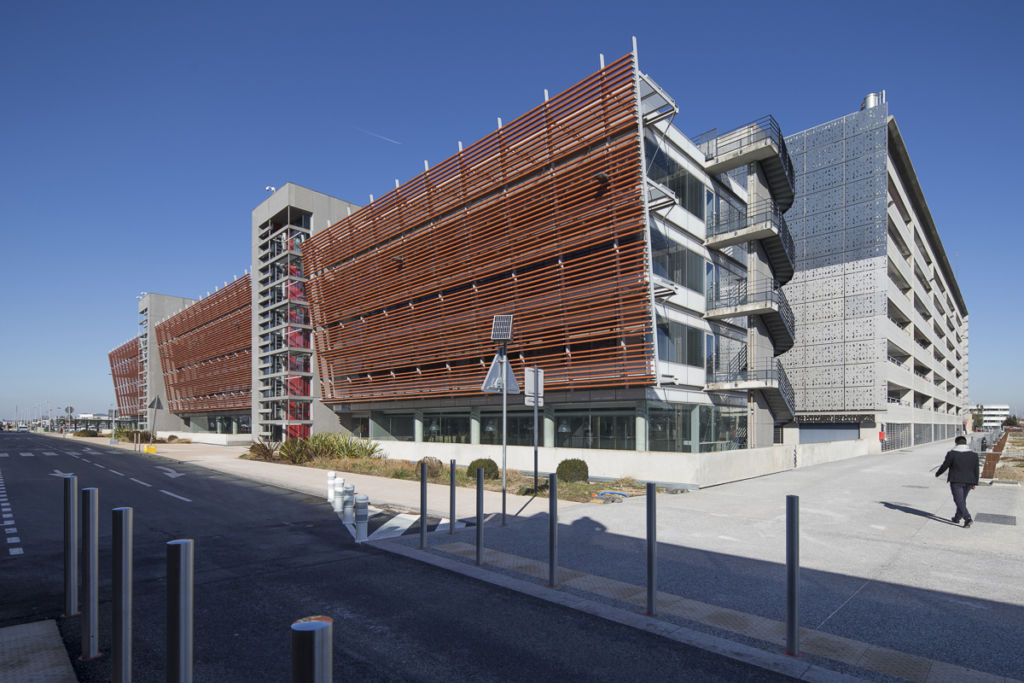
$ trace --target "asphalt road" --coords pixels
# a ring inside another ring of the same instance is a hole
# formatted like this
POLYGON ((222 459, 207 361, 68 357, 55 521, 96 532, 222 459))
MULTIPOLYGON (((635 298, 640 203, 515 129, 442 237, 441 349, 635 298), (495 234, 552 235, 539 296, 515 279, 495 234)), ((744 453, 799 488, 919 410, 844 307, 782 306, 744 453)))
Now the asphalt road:
POLYGON ((290 679, 290 623, 301 617, 320 614, 333 618, 335 680, 579 680, 599 678, 661 680, 768 681, 788 679, 755 667, 353 543, 331 508, 321 499, 238 479, 156 456, 92 447, 31 434, 0 432, 0 472, 5 483, 11 522, 18 542, 0 548, 0 626, 56 618, 79 681, 106 681, 110 676, 111 508, 134 507, 134 681, 164 681, 166 541, 182 538, 195 539, 195 681, 283 681, 290 679), (79 486, 100 489, 100 646, 102 658, 81 663, 80 617, 60 618, 63 605, 62 473, 77 474, 79 486))

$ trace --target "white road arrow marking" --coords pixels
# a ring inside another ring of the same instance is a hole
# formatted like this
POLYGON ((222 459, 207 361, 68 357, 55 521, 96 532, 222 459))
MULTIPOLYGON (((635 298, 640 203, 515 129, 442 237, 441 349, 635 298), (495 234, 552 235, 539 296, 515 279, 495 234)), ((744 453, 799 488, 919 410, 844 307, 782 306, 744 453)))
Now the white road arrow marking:
POLYGON ((63 477, 73 476, 73 473, 64 473, 58 469, 54 469, 54 471, 48 475, 50 476, 63 477))
POLYGON ((180 477, 186 474, 178 472, 172 468, 163 466, 155 466, 156 470, 157 469, 163 470, 165 475, 172 479, 180 477))

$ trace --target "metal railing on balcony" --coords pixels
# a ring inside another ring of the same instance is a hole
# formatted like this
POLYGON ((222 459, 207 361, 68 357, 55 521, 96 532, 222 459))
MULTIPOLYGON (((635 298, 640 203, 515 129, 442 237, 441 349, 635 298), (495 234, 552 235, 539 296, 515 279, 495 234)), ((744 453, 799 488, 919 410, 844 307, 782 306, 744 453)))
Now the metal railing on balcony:
POLYGON ((753 290, 749 290, 746 280, 724 287, 717 284, 710 286, 706 295, 706 307, 709 312, 713 310, 740 306, 757 303, 764 303, 775 304, 786 327, 792 336, 795 332, 795 319, 790 305, 781 288, 774 281, 764 281, 757 284, 753 290))
POLYGON ((705 155, 708 160, 730 153, 741 152, 744 148, 770 139, 777 147, 782 160, 783 170, 791 187, 795 187, 795 171, 780 127, 772 115, 766 115, 754 121, 720 134, 716 128, 694 137, 694 142, 705 155))
POLYGON ((792 412, 795 408, 795 392, 783 368, 781 361, 774 359, 769 362, 759 366, 731 370, 715 370, 707 373, 708 384, 750 381, 762 381, 768 383, 774 382, 792 412))
POLYGON ((769 222, 776 228, 787 254, 793 261, 795 250, 795 245, 782 211, 774 200, 765 200, 748 206, 746 214, 734 215, 727 217, 722 217, 719 213, 708 216, 706 232, 708 238, 742 229, 746 227, 764 222, 769 222))

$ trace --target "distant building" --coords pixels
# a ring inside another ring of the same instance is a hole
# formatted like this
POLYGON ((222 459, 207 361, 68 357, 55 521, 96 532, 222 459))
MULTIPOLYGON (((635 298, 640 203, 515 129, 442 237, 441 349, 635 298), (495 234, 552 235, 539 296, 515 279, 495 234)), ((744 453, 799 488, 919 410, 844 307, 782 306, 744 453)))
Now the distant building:
POLYGON ((1001 427, 1003 423, 1010 415, 1010 406, 1002 404, 982 404, 977 407, 982 411, 983 419, 982 427, 985 429, 995 429, 1001 427))

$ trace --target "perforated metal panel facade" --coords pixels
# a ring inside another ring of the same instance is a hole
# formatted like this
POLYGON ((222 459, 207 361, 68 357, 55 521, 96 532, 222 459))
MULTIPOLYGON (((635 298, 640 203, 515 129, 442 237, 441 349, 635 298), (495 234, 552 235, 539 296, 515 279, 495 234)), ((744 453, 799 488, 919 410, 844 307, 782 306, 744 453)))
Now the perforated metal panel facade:
POLYGON ((795 346, 783 356, 783 364, 794 387, 798 412, 813 411, 855 413, 885 409, 885 380, 877 365, 885 360, 885 339, 881 323, 886 317, 886 285, 887 107, 884 103, 787 137, 787 144, 796 171, 797 197, 786 217, 796 245, 796 274, 785 288, 798 323, 795 346))

